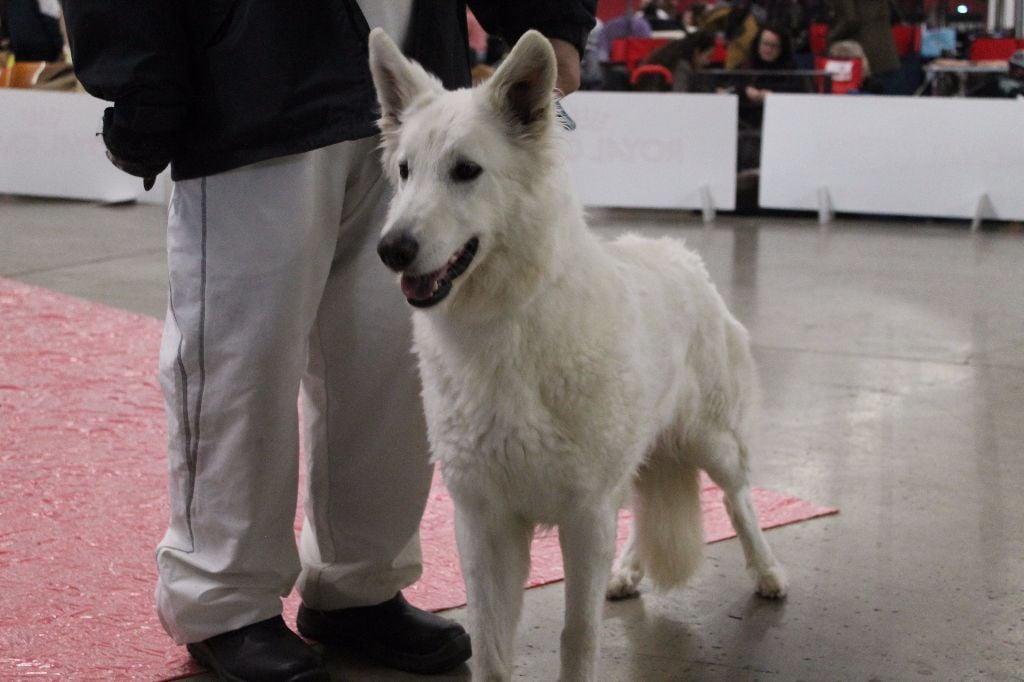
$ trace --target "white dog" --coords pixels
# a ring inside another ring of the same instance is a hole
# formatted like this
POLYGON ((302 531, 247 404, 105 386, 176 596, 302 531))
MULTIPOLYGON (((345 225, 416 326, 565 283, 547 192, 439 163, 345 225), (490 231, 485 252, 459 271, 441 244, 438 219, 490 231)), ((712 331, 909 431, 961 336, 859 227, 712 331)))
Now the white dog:
POLYGON ((628 235, 607 244, 587 229, 558 148, 551 95, 555 82, 555 58, 548 41, 537 32, 526 33, 488 83, 471 90, 447 91, 377 29, 370 35, 370 63, 382 110, 384 166, 396 189, 378 251, 385 263, 400 274, 401 289, 414 311, 414 349, 418 356, 431 446, 456 507, 456 532, 467 593, 475 679, 508 680, 512 675, 514 643, 534 528, 558 526, 565 571, 565 623, 561 638, 561 679, 595 680, 603 597, 633 596, 645 571, 662 589, 683 583, 699 565, 703 544, 698 467, 721 486, 759 594, 781 598, 787 589, 784 574, 760 531, 749 495, 747 458, 757 391, 747 332, 727 311, 698 256, 673 239, 650 240, 628 235), (632 535, 613 571, 617 513, 633 491, 632 535))

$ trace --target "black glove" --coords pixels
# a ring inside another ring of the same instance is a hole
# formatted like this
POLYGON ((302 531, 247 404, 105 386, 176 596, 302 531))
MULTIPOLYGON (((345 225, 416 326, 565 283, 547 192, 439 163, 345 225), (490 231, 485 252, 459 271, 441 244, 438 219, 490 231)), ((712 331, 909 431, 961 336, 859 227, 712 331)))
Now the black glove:
POLYGON ((152 188, 156 178, 169 164, 174 152, 175 139, 172 135, 143 134, 117 124, 114 119, 114 108, 110 107, 104 111, 102 136, 107 149, 107 156, 114 166, 127 173, 143 179, 143 185, 146 192, 152 188))

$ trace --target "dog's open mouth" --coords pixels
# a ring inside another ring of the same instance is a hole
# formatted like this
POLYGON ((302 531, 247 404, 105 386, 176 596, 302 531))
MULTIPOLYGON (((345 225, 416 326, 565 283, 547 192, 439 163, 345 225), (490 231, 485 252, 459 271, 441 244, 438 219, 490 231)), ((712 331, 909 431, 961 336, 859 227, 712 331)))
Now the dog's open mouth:
POLYGON ((410 304, 416 307, 424 308, 432 306, 440 302, 450 293, 453 281, 467 270, 476 253, 479 245, 478 238, 474 237, 468 241, 457 251, 452 255, 444 266, 434 272, 422 275, 415 275, 403 274, 401 278, 401 289, 410 304))

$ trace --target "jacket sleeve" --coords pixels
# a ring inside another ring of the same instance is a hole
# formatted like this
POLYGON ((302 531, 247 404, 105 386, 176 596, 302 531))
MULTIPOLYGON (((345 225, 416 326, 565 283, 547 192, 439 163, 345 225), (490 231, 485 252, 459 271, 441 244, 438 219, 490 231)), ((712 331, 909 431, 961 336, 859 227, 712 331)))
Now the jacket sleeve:
POLYGON ((112 125, 144 137, 151 136, 164 137, 173 136, 184 125, 191 88, 188 75, 189 45, 182 0, 61 0, 76 77, 90 94, 115 103, 112 125))
POLYGON ((514 3, 503 0, 469 0, 468 4, 483 27, 490 33, 499 35, 510 45, 514 44, 523 33, 530 29, 536 29, 549 38, 561 39, 575 45, 582 58, 588 36, 595 23, 596 0, 520 0, 514 3))
POLYGON ((860 20, 854 0, 830 0, 831 18, 827 37, 830 44, 842 40, 854 38, 860 26, 860 20))

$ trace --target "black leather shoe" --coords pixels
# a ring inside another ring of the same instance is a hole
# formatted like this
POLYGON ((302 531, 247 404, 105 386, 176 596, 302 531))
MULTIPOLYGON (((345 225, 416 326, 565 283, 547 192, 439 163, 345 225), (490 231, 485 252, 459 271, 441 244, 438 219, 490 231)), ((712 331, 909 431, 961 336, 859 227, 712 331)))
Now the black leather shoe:
POLYGON ((304 637, 366 657, 383 666, 420 674, 431 674, 449 671, 471 657, 470 637, 461 625, 437 615, 412 607, 399 592, 394 598, 375 606, 322 611, 300 606, 297 618, 297 628, 304 637))
POLYGON ((330 676, 318 653, 287 627, 283 619, 279 616, 195 643, 187 644, 187 649, 193 658, 216 673, 220 680, 231 682, 330 682, 330 676))

